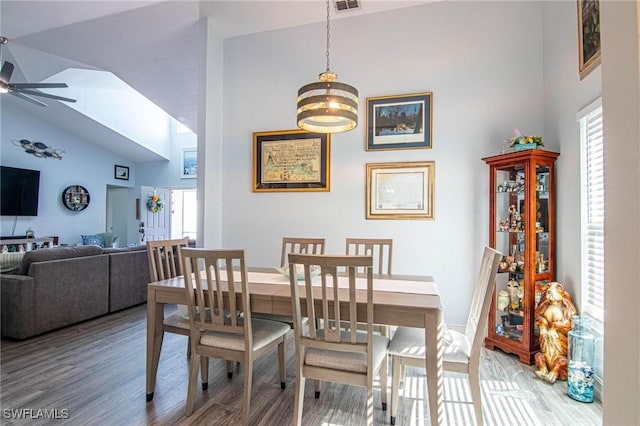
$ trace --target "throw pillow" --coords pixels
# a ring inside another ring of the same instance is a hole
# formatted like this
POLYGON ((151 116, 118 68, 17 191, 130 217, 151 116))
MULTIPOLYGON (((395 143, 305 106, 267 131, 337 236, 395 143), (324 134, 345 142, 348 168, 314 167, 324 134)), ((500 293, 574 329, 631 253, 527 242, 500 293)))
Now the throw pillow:
POLYGON ((5 274, 13 274, 17 273, 20 268, 22 260, 25 254, 24 250, 23 252, 14 252, 0 253, 0 273, 5 274))
POLYGON ((99 235, 95 234, 97 235, 82 235, 81 238, 82 236, 83 245, 97 245, 100 247, 104 247, 104 240, 102 236, 103 235, 99 235))

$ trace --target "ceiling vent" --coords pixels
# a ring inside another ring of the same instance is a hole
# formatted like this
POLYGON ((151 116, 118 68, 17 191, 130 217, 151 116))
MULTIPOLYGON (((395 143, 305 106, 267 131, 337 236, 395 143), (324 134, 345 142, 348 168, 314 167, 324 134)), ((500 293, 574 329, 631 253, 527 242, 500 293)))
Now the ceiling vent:
POLYGON ((360 0, 334 0, 334 4, 336 12, 340 12, 341 13, 356 10, 361 10, 362 8, 360 0))

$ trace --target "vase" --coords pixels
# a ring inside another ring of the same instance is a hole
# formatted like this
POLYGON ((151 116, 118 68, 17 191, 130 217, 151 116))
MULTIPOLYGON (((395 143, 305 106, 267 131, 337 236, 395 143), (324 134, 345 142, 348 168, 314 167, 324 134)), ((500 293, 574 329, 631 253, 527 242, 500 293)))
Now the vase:
POLYGON ((595 340, 594 336, 591 332, 591 319, 586 317, 578 316, 572 317, 572 328, 568 334, 568 354, 569 362, 568 369, 567 388, 568 396, 575 400, 582 402, 593 402, 594 398, 594 371, 595 349, 595 340))

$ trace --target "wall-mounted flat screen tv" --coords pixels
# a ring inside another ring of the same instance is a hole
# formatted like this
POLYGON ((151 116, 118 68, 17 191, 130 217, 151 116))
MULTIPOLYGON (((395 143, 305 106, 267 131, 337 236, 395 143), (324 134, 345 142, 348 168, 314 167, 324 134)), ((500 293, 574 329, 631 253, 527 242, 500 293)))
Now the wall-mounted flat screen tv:
POLYGON ((0 184, 1 188, 0 209, 0 215, 5 216, 37 216, 38 212, 39 190, 39 185, 40 171, 17 168, 4 166, 0 166, 0 184))

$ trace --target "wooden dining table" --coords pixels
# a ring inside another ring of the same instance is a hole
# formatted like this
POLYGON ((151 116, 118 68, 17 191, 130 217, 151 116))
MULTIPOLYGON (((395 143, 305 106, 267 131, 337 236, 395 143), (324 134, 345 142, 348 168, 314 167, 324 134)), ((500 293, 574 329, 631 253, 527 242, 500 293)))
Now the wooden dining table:
MULTIPOLYGON (((374 275, 373 287, 374 319, 375 324, 421 328, 425 329, 427 386, 431 424, 442 424, 444 419, 443 395, 442 343, 443 327, 442 308, 437 286, 431 276, 394 275, 374 275)), ((154 392, 163 332, 164 304, 187 304, 183 276, 177 277, 148 284, 147 310, 146 401, 152 401, 154 392)), ((292 315, 292 305, 289 279, 273 269, 257 268, 250 268, 248 275, 251 312, 292 315)), ((357 290, 357 314, 359 320, 366 321, 366 291, 363 287, 357 290)))

